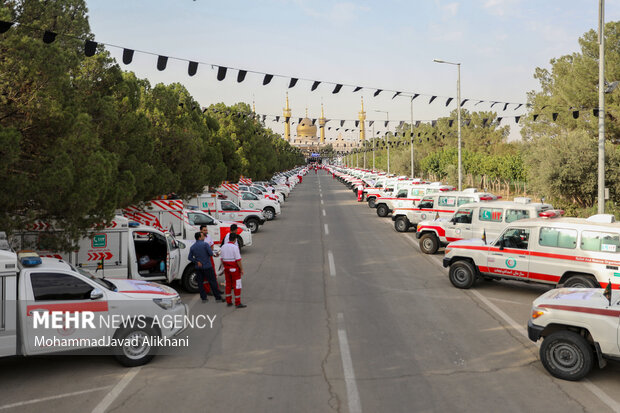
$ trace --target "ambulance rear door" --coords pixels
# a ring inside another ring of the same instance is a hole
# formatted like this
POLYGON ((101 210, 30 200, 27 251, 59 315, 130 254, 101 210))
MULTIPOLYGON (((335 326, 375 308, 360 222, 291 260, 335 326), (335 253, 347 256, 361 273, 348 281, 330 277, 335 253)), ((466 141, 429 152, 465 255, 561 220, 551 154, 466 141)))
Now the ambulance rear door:
POLYGON ((17 262, 14 252, 8 251, 0 250, 0 357, 11 356, 17 354, 17 314, 16 310, 17 302, 17 262))

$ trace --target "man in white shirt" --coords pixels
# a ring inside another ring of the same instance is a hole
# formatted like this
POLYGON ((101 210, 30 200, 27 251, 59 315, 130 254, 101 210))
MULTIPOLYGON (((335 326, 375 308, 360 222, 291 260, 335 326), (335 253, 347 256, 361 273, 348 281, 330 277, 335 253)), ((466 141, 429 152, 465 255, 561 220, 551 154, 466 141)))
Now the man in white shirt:
POLYGON ((234 290, 236 308, 244 308, 248 306, 241 303, 241 290, 242 286, 241 277, 244 274, 243 269, 240 252, 238 246, 235 244, 237 236, 236 232, 231 232, 227 243, 222 245, 220 255, 224 268, 226 281, 225 294, 225 298, 228 306, 232 306, 232 294, 234 290))
MULTIPOLYGON (((221 243, 222 246, 229 242, 229 237, 230 233, 234 233, 237 234, 237 230, 238 228, 237 224, 232 224, 230 227, 230 232, 226 234, 224 238, 221 243)), ((237 239, 235 239, 235 245, 239 246, 238 243, 237 239)))

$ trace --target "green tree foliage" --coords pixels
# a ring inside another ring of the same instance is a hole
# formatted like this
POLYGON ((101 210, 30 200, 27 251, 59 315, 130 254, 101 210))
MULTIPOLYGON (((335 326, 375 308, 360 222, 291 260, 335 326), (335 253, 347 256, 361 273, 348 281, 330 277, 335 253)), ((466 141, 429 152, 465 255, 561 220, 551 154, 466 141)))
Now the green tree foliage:
MULTIPOLYGON (((148 82, 122 70, 102 47, 91 57, 84 56, 84 41, 94 37, 90 31, 85 0, 61 0, 50 2, 15 0, 0 4, 0 19, 20 22, 0 36, 0 188, 0 230, 11 232, 24 229, 35 220, 47 221, 64 230, 55 245, 69 249, 70 243, 94 225, 111 219, 116 209, 172 192, 185 196, 200 192, 208 185, 219 185, 223 179, 236 180, 241 172, 255 179, 264 179, 274 172, 301 163, 300 155, 252 117, 229 119, 204 115, 199 105, 181 84, 151 86, 148 82), (49 44, 42 43, 43 29, 59 33, 55 41, 49 44)), ((229 109, 250 113, 246 104, 229 109)))

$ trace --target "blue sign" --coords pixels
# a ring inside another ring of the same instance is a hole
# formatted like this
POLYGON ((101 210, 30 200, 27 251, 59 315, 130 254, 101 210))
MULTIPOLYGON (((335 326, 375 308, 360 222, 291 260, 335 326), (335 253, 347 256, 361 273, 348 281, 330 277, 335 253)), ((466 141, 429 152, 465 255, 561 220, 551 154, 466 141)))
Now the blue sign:
POLYGON ((317 153, 313 153, 312 152, 311 157, 319 157, 319 154, 317 153))

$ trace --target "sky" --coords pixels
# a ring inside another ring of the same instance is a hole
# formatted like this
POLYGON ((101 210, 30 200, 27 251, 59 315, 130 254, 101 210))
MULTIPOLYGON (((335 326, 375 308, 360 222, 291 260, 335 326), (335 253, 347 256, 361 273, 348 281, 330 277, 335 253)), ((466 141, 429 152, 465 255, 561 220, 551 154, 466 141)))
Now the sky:
MULTIPOLYGON (((496 105, 491 109, 489 103, 474 104, 477 100, 526 103, 528 91, 540 89, 534 74, 536 67, 549 68, 550 59, 580 51, 578 40, 587 30, 597 30, 598 0, 384 0, 380 1, 270 0, 87 0, 91 29, 97 41, 118 46, 107 48, 124 70, 132 71, 152 84, 177 82, 183 84, 202 107, 221 102, 230 105, 240 102, 255 103, 256 113, 268 115, 266 126, 283 134, 284 124, 275 122, 272 116, 281 115, 287 91, 294 123, 301 117, 319 118, 323 103, 326 119, 349 120, 338 132, 339 122, 328 122, 327 137, 334 139, 340 132, 346 140, 359 138, 352 121, 357 118, 362 96, 367 119, 376 121, 374 135, 392 130, 402 121, 409 122, 413 106, 413 121, 428 121, 449 115, 456 107, 456 98, 446 107, 447 97, 456 97, 457 66, 432 62, 436 59, 461 63, 461 99, 471 99, 463 107, 468 110, 494 110, 504 118, 501 125, 511 126, 511 140, 519 137, 513 116, 525 114, 525 107, 496 105), (338 94, 333 94, 334 85, 323 84, 311 92, 312 82, 300 80, 294 88, 287 88, 291 77, 362 86, 363 90, 353 93, 353 87, 344 86, 338 94), (187 76, 187 62, 170 59, 164 72, 156 70, 157 54, 200 62, 196 76, 187 76), (223 82, 216 79, 218 66, 249 70, 243 83, 236 82, 237 70, 229 69, 223 82), (383 92, 374 97, 376 89, 391 90, 421 94, 411 103, 410 96, 391 98, 395 93, 383 92), (122 64, 122 47, 136 50, 132 64, 122 64), (251 71, 281 75, 263 87, 263 75, 251 71), (429 104, 431 95, 441 96, 429 104), (391 122, 385 128, 384 123, 388 116, 391 122)), ((620 20, 620 0, 605 0, 605 18, 607 22, 620 20)), ((374 133, 369 127, 367 137, 374 133)))

